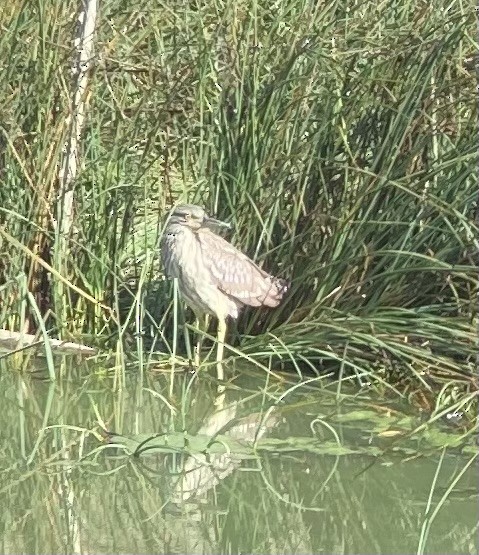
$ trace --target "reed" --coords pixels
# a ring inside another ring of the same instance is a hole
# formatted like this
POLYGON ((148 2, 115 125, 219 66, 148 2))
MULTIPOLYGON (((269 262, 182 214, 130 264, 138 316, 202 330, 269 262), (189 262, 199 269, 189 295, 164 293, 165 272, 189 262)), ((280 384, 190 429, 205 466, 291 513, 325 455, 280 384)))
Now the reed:
POLYGON ((67 336, 85 333, 106 336, 112 328, 126 331, 118 310, 119 294, 127 306, 135 296, 135 275, 155 284, 145 294, 154 300, 147 306, 144 327, 155 321, 164 353, 176 352, 170 291, 155 263, 145 273, 142 265, 153 257, 165 212, 177 199, 195 202, 234 223, 233 241, 261 264, 292 281, 292 292, 281 308, 268 313, 246 310, 239 323, 240 346, 229 354, 261 361, 273 358, 300 372, 324 369, 355 374, 378 388, 393 387, 414 397, 419 388, 433 407, 441 387, 459 388, 465 396, 478 389, 475 377, 477 272, 477 148, 475 86, 476 28, 472 3, 362 2, 289 0, 272 5, 258 0, 171 4, 148 1, 139 9, 114 0, 100 2, 95 41, 95 57, 87 88, 88 104, 81 140, 72 225, 68 233, 68 259, 59 261, 53 254, 62 251, 54 220, 62 200, 59 170, 64 163, 71 99, 77 1, 41 0, 35 4, 14 2, 1 13, 0 55, 6 66, 0 74, 0 97, 2 101, 0 227, 24 247, 23 251, 4 234, 0 238, 0 327, 37 329, 39 309, 48 332, 67 336), (61 271, 62 281, 41 262, 61 271), (30 296, 20 293, 25 282, 30 296))

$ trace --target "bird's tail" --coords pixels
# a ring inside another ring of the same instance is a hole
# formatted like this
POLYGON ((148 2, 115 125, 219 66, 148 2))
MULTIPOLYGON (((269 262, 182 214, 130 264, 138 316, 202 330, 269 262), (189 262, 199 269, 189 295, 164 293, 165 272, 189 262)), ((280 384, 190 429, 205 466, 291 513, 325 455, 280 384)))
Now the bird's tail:
POLYGON ((284 279, 270 276, 265 279, 269 282, 270 286, 262 302, 263 306, 274 307, 278 306, 286 293, 289 289, 290 283, 284 279))

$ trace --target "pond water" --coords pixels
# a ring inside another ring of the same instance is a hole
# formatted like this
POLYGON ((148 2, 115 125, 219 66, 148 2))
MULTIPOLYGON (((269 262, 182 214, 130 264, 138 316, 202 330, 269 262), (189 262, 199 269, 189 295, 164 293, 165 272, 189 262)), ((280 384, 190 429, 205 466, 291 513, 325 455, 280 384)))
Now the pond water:
POLYGON ((319 380, 293 386, 252 369, 226 373, 231 378, 220 398, 211 372, 176 374, 171 385, 168 374, 129 371, 125 374, 71 360, 58 361, 61 377, 55 384, 45 381, 43 372, 19 372, 8 358, 0 362, 0 435, 1 439, 0 480, 0 548, 3 553, 192 553, 385 554, 426 553, 476 554, 479 513, 475 439, 450 432, 444 421, 425 426, 420 414, 412 414, 409 404, 377 399, 367 391, 338 391, 336 383, 319 380))

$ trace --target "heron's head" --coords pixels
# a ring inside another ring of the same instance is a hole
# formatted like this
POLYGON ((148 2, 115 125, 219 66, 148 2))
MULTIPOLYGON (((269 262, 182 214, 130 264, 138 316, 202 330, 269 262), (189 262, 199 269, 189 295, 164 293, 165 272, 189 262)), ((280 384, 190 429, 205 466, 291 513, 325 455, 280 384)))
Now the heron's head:
POLYGON ((168 226, 173 225, 178 225, 195 230, 205 227, 212 229, 223 228, 229 228, 230 224, 215 219, 208 216, 202 207, 190 204, 183 204, 176 207, 171 214, 168 224, 168 226))

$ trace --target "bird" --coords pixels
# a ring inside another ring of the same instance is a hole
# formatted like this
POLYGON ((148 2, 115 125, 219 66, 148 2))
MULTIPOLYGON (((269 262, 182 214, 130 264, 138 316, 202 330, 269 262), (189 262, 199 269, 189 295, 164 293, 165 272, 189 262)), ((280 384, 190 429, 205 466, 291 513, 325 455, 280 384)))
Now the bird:
POLYGON ((195 365, 199 367, 202 336, 206 332, 210 315, 218 319, 217 338, 217 353, 216 362, 218 380, 224 380, 223 365, 224 345, 228 318, 237 319, 241 309, 245 305, 256 307, 278 307, 290 286, 286 280, 272 276, 259 267, 256 263, 217 233, 222 228, 230 228, 229 224, 208 216, 202 207, 194 204, 180 204, 170 212, 161 241, 161 259, 166 277, 177 279, 179 293, 188 306, 192 309, 196 317, 199 336, 195 352, 195 365))

